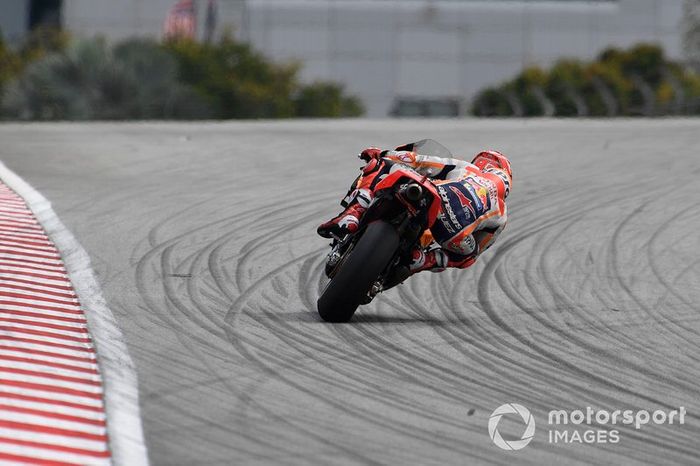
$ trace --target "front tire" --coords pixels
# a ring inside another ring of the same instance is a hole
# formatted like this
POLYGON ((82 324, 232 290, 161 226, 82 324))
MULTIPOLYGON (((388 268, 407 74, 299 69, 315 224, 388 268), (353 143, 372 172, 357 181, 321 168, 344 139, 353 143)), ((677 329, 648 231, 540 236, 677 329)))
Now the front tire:
POLYGON ((381 219, 370 224, 366 230, 318 299, 317 306, 319 314, 324 321, 333 322, 346 322, 351 319, 355 311, 365 297, 373 284, 392 258, 399 245, 399 236, 395 228, 381 219))

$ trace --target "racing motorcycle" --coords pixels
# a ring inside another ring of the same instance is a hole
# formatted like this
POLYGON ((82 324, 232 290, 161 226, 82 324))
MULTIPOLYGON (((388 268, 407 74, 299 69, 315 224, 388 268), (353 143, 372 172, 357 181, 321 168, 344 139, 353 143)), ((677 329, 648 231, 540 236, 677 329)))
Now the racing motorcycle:
MULTIPOLYGON (((329 279, 317 302, 317 309, 323 320, 330 322, 346 322, 350 320, 359 306, 369 303, 378 294, 404 281, 410 274, 408 267, 412 259, 412 249, 419 244, 423 234, 435 221, 441 209, 441 200, 436 187, 427 177, 419 174, 410 167, 386 160, 392 165, 390 172, 376 186, 374 192, 375 196, 360 220, 358 231, 341 237, 334 236, 325 266, 325 275, 329 279)), ((400 146, 396 150, 404 150, 442 157, 452 157, 449 150, 435 141, 428 139, 400 146)))

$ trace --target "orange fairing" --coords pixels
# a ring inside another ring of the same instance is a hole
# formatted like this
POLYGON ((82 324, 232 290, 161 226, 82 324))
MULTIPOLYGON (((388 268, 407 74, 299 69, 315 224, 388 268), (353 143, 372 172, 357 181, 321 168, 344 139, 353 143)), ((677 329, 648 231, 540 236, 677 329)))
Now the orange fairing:
POLYGON ((401 178, 409 178, 413 180, 429 191, 432 195, 433 199, 428 211, 428 225, 432 225, 435 221, 441 209, 441 203, 439 195, 434 185, 424 176, 410 170, 403 170, 399 169, 390 174, 377 184, 374 191, 391 188, 398 183, 401 178))

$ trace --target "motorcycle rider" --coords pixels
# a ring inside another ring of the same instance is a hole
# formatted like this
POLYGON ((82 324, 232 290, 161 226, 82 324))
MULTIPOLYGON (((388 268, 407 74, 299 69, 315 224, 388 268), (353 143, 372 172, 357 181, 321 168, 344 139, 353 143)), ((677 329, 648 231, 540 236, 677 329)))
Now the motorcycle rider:
POLYGON ((341 203, 346 209, 332 219, 320 225, 317 231, 320 236, 328 238, 357 231, 360 218, 374 197, 374 186, 398 164, 407 166, 431 179, 436 186, 442 201, 442 207, 437 219, 422 238, 421 247, 414 249, 408 274, 413 274, 426 270, 439 273, 449 267, 466 268, 474 264, 478 256, 491 246, 506 225, 507 211, 505 201, 512 185, 512 173, 509 160, 501 152, 490 150, 481 152, 469 163, 459 159, 421 155, 402 146, 392 151, 371 147, 362 151, 359 156, 366 164, 345 198, 341 203))

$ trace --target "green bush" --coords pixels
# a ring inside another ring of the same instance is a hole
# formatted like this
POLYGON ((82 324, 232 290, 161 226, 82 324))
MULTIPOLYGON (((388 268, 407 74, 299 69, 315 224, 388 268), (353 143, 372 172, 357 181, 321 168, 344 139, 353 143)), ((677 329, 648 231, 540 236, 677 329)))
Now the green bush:
POLYGON ((68 33, 60 29, 50 26, 39 26, 31 31, 27 36, 19 48, 18 52, 24 64, 28 64, 49 54, 65 51, 70 43, 70 37, 68 33))
POLYGON ((508 116, 513 114, 512 105, 507 105, 508 97, 517 99, 524 117, 542 115, 541 106, 533 93, 537 89, 542 89, 547 98, 554 106, 556 116, 576 116, 583 112, 588 116, 637 115, 649 114, 650 109, 653 114, 681 113, 686 114, 700 114, 700 77, 678 64, 666 59, 660 47, 648 44, 639 44, 627 50, 612 48, 604 50, 594 62, 586 63, 575 60, 560 60, 551 69, 544 71, 538 68, 528 68, 513 79, 497 87, 490 87, 479 92, 473 102, 472 113, 478 116, 508 116))
POLYGON ((576 99, 576 93, 586 92, 586 70, 580 62, 575 60, 561 60, 555 64, 546 79, 545 92, 555 106, 555 116, 565 117, 574 116, 579 115, 579 108, 576 99))
POLYGON ((324 82, 317 82, 309 85, 303 86, 299 89, 293 99, 295 110, 295 116, 302 117, 355 117, 364 114, 364 108, 361 102, 355 97, 349 97, 344 95, 342 86, 337 84, 324 82))
POLYGON ((9 81, 21 71, 21 60, 19 55, 6 46, 1 34, 0 35, 0 96, 2 96, 2 90, 7 82, 9 81))
POLYGON ((219 43, 200 43, 189 40, 176 40, 167 42, 163 45, 164 49, 172 53, 178 64, 180 79, 198 90, 214 108, 216 117, 221 118, 281 118, 294 116, 294 107, 290 96, 295 86, 295 79, 298 68, 296 64, 278 65, 266 60, 248 45, 239 43, 225 36, 219 43))
POLYGON ((531 67, 526 69, 508 85, 506 85, 506 89, 518 96, 522 107, 523 116, 539 116, 543 115, 545 110, 540 101, 535 94, 535 89, 542 89, 546 84, 547 80, 547 76, 545 72, 539 68, 535 67, 531 67))
POLYGON ((215 109, 218 118, 270 118, 305 117, 337 117, 358 116, 365 112, 358 98, 344 95, 342 86, 329 82, 318 82, 307 85, 299 84, 297 78, 299 67, 298 63, 278 64, 269 61, 246 44, 237 42, 229 37, 224 37, 217 43, 200 43, 183 39, 166 42, 163 47, 174 55, 178 63, 180 79, 197 89, 215 109))
POLYGON ((488 117, 508 116, 512 116, 514 112, 503 90, 492 87, 481 91, 479 95, 473 103, 472 109, 472 113, 476 115, 488 117))
POLYGON ((157 47, 149 47, 147 43, 125 43, 113 51, 101 40, 72 42, 64 52, 50 53, 27 65, 17 80, 8 86, 3 101, 3 115, 7 118, 30 120, 80 120, 103 119, 177 118, 200 118, 210 115, 205 101, 194 90, 176 82, 176 66, 172 58, 157 47))
POLYGON ((68 42, 68 38, 67 34, 57 29, 50 27, 39 27, 30 32, 30 33, 18 49, 14 50, 5 43, 1 30, 0 33, 0 101, 1 101, 5 85, 21 73, 27 64, 41 58, 47 54, 64 50, 68 42))
POLYGON ((226 36, 216 43, 203 43, 179 39, 160 43, 148 40, 128 40, 110 47, 103 40, 73 41, 60 31, 41 29, 33 32, 17 50, 10 50, 0 39, 0 117, 16 119, 58 119, 81 120, 89 119, 248 118, 331 117, 359 116, 365 111, 357 98, 346 95, 340 85, 329 82, 318 82, 307 85, 299 84, 297 77, 299 67, 297 63, 276 64, 255 51, 248 45, 226 36))

